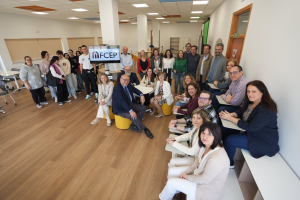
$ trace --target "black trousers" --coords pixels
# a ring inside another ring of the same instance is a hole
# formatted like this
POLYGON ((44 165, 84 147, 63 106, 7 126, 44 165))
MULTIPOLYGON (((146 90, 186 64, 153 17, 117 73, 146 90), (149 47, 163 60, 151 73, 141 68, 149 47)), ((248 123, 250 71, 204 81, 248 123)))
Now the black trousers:
POLYGON ((171 80, 172 69, 165 69, 164 69, 165 74, 166 73, 168 80, 168 81, 171 87, 172 79, 171 80), (168 70, 168 72, 166 71, 168 70))
POLYGON ((83 69, 82 75, 83 81, 84 79, 87 94, 90 95, 90 84, 91 82, 92 89, 94 93, 98 93, 97 80, 96 76, 93 70, 89 70, 83 69))
POLYGON ((200 80, 199 84, 200 88, 201 91, 206 90, 206 83, 203 83, 203 78, 206 78, 201 75, 200 76, 200 80))
POLYGON ((145 104, 145 106, 149 106, 150 102, 150 99, 154 97, 154 92, 150 94, 144 94, 145 100, 144 106, 145 104))
MULTIPOLYGON (((142 120, 145 114, 146 108, 146 106, 140 104, 132 103, 131 103, 130 107, 135 113, 136 111, 137 117, 136 119, 132 119, 130 114, 128 113, 119 113, 116 115, 120 115, 120 116, 131 120, 135 126, 136 125, 138 127, 139 131, 141 131, 146 128, 146 127, 143 125, 142 120)), ((122 98, 121 96, 120 98, 122 98)))
POLYGON ((35 89, 31 89, 30 91, 32 95, 33 101, 37 104, 41 103, 40 102, 45 100, 44 97, 44 90, 42 86, 41 88, 35 89))
POLYGON ((57 94, 58 102, 62 102, 68 100, 68 96, 69 94, 67 88, 66 82, 67 81, 63 80, 63 84, 59 84, 57 87, 57 94))

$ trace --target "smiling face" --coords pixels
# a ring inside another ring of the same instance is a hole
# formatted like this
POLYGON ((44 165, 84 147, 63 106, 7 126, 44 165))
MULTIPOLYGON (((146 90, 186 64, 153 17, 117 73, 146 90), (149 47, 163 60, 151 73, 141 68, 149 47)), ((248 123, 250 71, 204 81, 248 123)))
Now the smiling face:
POLYGON ((204 54, 206 55, 210 53, 210 51, 209 46, 205 46, 204 49, 204 54))
POLYGON ((215 54, 217 57, 221 56, 221 55, 223 51, 223 50, 222 46, 216 46, 215 49, 215 54))
POLYGON ((125 87, 128 85, 129 81, 129 76, 127 75, 122 75, 122 77, 120 79, 120 83, 125 87))
POLYGON ((124 46, 122 50, 124 55, 127 55, 128 49, 125 45, 125 48, 124 46))
POLYGON ((69 50, 68 52, 71 57, 73 57, 74 54, 73 51, 69 50))
POLYGON ((31 57, 26 57, 25 60, 26 65, 28 66, 32 66, 32 61, 31 57))
POLYGON ((234 68, 233 66, 230 70, 230 77, 233 82, 235 82, 239 80, 243 75, 243 71, 239 71, 239 68, 234 66, 234 68))
POLYGON ((150 77, 151 77, 152 73, 152 69, 150 68, 148 68, 147 72, 147 76, 150 77))
POLYGON ((229 61, 227 64, 226 68, 228 72, 229 72, 232 67, 234 66, 234 62, 233 61, 229 61))
POLYGON ((69 59, 69 54, 65 54, 64 57, 67 59, 69 59))
POLYGON ((201 139, 202 143, 207 147, 205 148, 210 148, 214 141, 214 137, 212 133, 207 129, 205 129, 201 134, 201 139))
POLYGON ((166 53, 167 57, 170 57, 170 51, 167 51, 166 53))
POLYGON ((185 48, 186 46, 186 51, 188 51, 189 52, 191 48, 191 45, 190 44, 186 44, 185 48))
POLYGON ((197 52, 197 51, 196 47, 192 47, 191 50, 191 52, 194 56, 197 52))
POLYGON ((126 75, 130 75, 131 73, 131 67, 130 66, 126 66, 124 69, 126 75))
POLYGON ((207 93, 201 93, 198 99, 198 104, 200 108, 204 108, 211 104, 212 100, 209 100, 210 95, 207 93))
POLYGON ((159 79, 161 83, 164 82, 164 74, 161 74, 159 77, 159 79))
POLYGON ((179 57, 179 58, 183 58, 183 51, 179 51, 179 55, 178 53, 179 57))
POLYGON ((188 91, 189 95, 193 97, 196 93, 197 92, 196 88, 192 85, 191 85, 189 86, 188 87, 188 91))
POLYGON ((154 50, 154 56, 157 57, 158 57, 158 50, 154 50))
POLYGON ((102 75, 100 79, 103 84, 106 84, 107 82, 107 77, 104 75, 102 75))
POLYGON ((192 122, 195 127, 197 127, 198 130, 200 127, 203 123, 203 118, 198 114, 194 114, 192 117, 192 122))
POLYGON ((186 76, 185 78, 185 82, 186 84, 190 84, 192 80, 190 76, 186 76))
POLYGON ((249 85, 247 88, 247 94, 249 101, 257 103, 261 102, 261 101, 263 94, 258 88, 252 85, 249 85))

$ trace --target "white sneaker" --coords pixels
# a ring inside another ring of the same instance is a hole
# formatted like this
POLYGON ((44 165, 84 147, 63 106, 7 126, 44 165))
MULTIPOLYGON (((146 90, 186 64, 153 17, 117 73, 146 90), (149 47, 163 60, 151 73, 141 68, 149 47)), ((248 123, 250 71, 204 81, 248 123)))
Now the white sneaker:
POLYGON ((63 101, 66 102, 71 102, 71 100, 67 99, 69 100, 63 101))
POLYGON ((37 108, 41 108, 43 107, 39 104, 37 104, 37 108))
POLYGON ((68 97, 68 99, 72 97, 70 94, 68 97))
POLYGON ((64 104, 61 102, 57 103, 61 106, 64 104))
POLYGON ((95 97, 98 98, 98 93, 95 93, 95 97))
POLYGON ((55 98, 55 102, 58 102, 58 100, 56 96, 55 98))
POLYGON ((73 95, 74 99, 77 99, 77 96, 75 95, 73 95))
POLYGON ((95 92, 91 92, 90 95, 92 96, 94 93, 95 92))
POLYGON ((50 103, 46 102, 41 102, 40 104, 44 105, 48 105, 50 103))
POLYGON ((85 99, 89 99, 91 96, 92 95, 87 95, 85 99))

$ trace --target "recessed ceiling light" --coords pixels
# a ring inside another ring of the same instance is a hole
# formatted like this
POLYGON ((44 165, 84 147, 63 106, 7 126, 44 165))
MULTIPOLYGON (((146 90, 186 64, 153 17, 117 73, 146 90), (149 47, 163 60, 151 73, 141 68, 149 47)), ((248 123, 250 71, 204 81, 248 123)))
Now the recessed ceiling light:
POLYGON ((191 19, 197 19, 201 17, 199 17, 191 17, 191 19))
POLYGON ((158 13, 146 13, 149 15, 158 15, 158 13))
POLYGON ((101 21, 94 21, 94 23, 101 23, 101 21))
POLYGON ((78 19, 80 18, 72 17, 67 18, 70 19, 78 19))
POLYGON ((33 12, 31 13, 36 14, 45 15, 50 13, 40 12, 33 12))
POLYGON ((164 18, 155 18, 158 19, 166 19, 164 18))
POLYGON ((199 13, 203 13, 203 11, 193 11, 190 13, 194 14, 199 13))
POLYGON ((164 16, 168 16, 165 14, 161 15, 164 16))
POLYGON ((193 1, 193 5, 207 4, 209 2, 207 1, 193 1))
POLYGON ((88 10, 80 8, 76 8, 78 9, 70 9, 74 11, 81 12, 88 11, 88 10))
POLYGON ((190 22, 197 22, 199 20, 190 20, 190 22))
POLYGON ((133 24, 137 24, 137 22, 132 22, 134 23, 130 23, 133 24))
POLYGON ((169 23, 169 21, 164 21, 161 23, 169 23))
POLYGON ((123 22, 128 22, 130 20, 126 19, 123 19, 119 21, 123 22))
POLYGON ((247 21, 241 21, 244 22, 249 22, 247 21))
POLYGON ((148 5, 146 4, 131 4, 135 7, 148 7, 148 5))

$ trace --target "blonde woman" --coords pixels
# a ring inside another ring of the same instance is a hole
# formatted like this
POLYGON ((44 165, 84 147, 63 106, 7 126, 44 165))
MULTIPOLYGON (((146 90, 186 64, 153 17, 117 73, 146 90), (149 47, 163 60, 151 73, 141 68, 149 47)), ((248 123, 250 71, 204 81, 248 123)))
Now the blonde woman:
POLYGON ((114 85, 112 81, 110 81, 106 73, 101 73, 99 77, 98 92, 99 92, 98 99, 99 107, 96 118, 90 123, 94 125, 100 122, 102 118, 106 117, 107 121, 107 126, 111 126, 111 121, 110 117, 109 106, 112 106, 112 97, 113 89, 114 85))
POLYGON ((196 85, 196 81, 194 77, 190 74, 187 74, 184 76, 183 83, 184 92, 180 95, 175 96, 175 100, 177 100, 176 106, 181 106, 187 104, 185 103, 180 102, 181 100, 184 101, 189 101, 189 97, 188 99, 185 94, 187 93, 187 85, 191 84, 189 83, 195 83, 196 85))
POLYGON ((150 68, 150 61, 148 57, 147 58, 144 50, 142 50, 140 54, 140 58, 137 61, 138 73, 140 74, 140 78, 143 79, 144 76, 147 75, 147 69, 150 68))

